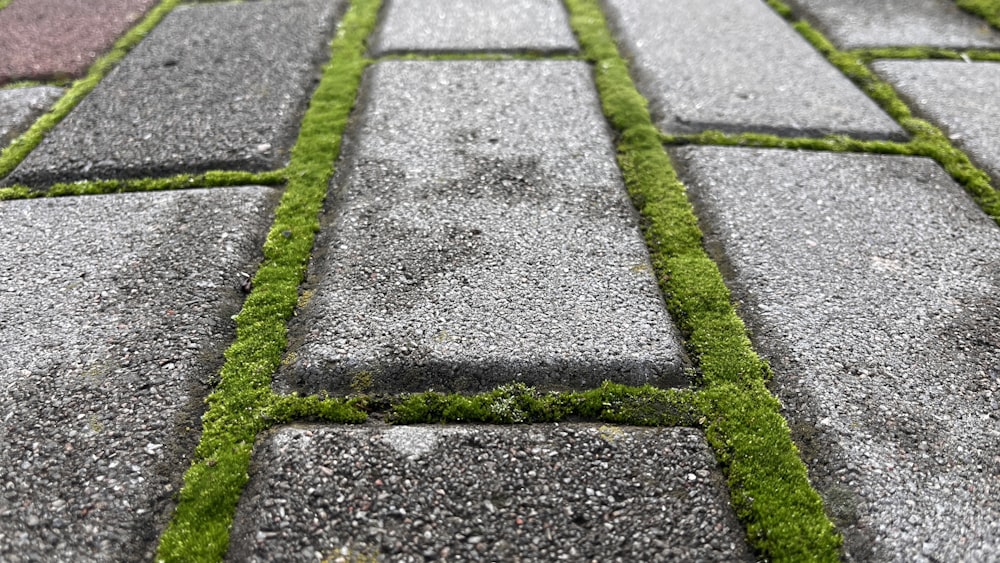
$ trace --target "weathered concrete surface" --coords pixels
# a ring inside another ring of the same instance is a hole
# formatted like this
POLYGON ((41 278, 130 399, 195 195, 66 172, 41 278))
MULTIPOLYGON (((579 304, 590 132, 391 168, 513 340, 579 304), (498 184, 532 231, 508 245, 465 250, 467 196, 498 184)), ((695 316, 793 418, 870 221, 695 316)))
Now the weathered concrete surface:
POLYGON ((569 26, 565 8, 559 0, 386 0, 380 25, 376 32, 372 50, 375 55, 390 53, 450 51, 460 52, 491 51, 573 52, 577 50, 577 43, 569 26))
POLYGON ((1000 551, 1000 370, 1000 231, 938 165, 927 159, 885 156, 703 147, 678 150, 685 180, 698 202, 709 248, 727 264, 728 276, 759 349, 769 358, 776 373, 775 384, 813 480, 845 536, 849 558, 862 561, 987 561, 1000 551))
POLYGON ((905 46, 924 46, 959 49, 1000 47, 1000 36, 986 22, 959 9, 953 0, 789 0, 789 4, 795 6, 835 44, 842 49, 905 46))
POLYGON ((956 145, 963 149, 982 167, 992 175, 994 187, 1000 185, 1000 120, 1000 63, 936 61, 876 61, 873 65, 874 70, 888 80, 916 111, 945 129, 956 145))
POLYGON ((905 138, 901 128, 760 0, 605 0, 610 21, 627 56, 631 58, 639 89, 649 100, 654 120, 666 132, 684 134, 712 130, 727 132, 757 132, 791 136, 819 136, 827 134, 845 134, 860 138, 905 138))
POLYGON ((555 388, 593 387, 608 379, 624 383, 684 384, 682 349, 651 272, 648 255, 616 164, 609 130, 599 107, 588 65, 574 61, 399 61, 376 64, 365 78, 363 97, 333 184, 315 254, 305 306, 291 324, 287 380, 300 391, 349 391, 353 382, 371 381, 377 391, 482 390, 513 381, 555 388))
POLYGON ((35 119, 50 108, 59 98, 63 92, 62 88, 48 87, 40 87, 20 88, 0 90, 0 151, 4 148, 15 138, 29 128, 35 119))
POLYGON ((334 16, 343 2, 323 0, 274 0, 265 2, 231 3, 182 6, 174 10, 29 156, 6 180, 41 187, 59 181, 155 176, 220 169, 263 171, 283 166, 297 134, 299 122, 318 73, 319 63, 328 56, 327 43, 332 32, 334 16))
POLYGON ((238 312, 243 296, 238 289, 240 271, 253 273, 278 192, 264 187, 0 202, 0 392, 0 561, 150 561, 200 431, 203 401, 222 363, 222 352, 235 336, 230 316, 238 312))
POLYGON ((15 0, 0 12, 0 85, 16 80, 39 80, 81 76, 99 55, 106 51, 155 4, 158 0, 15 0))
POLYGON ((742 561, 752 560, 727 498, 723 478, 700 431, 682 428, 647 429, 585 425, 530 426, 513 427, 437 426, 335 428, 285 427, 258 443, 249 486, 237 512, 228 561, 310 561, 360 558, 381 561, 470 560, 505 561, 742 561))

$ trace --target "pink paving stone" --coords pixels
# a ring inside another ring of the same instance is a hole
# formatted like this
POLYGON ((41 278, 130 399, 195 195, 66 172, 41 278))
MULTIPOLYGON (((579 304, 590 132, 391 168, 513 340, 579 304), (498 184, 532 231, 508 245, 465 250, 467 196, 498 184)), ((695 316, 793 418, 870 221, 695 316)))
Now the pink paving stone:
POLYGON ((96 57, 110 48, 115 40, 139 20, 158 0, 15 0, 0 12, 0 85, 17 80, 77 77, 83 74, 96 57))

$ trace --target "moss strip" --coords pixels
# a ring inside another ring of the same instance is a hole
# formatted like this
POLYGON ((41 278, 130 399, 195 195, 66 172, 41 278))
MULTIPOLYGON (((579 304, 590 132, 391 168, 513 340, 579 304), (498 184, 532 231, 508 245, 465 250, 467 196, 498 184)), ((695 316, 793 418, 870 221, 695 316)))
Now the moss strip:
POLYGON ((648 113, 645 99, 637 92, 624 60, 619 54, 596 0, 565 0, 571 14, 571 23, 587 56, 595 65, 596 81, 606 116, 620 133, 618 156, 627 186, 644 219, 644 232, 670 311, 687 338, 688 347, 701 368, 706 386, 696 399, 705 419, 706 435, 726 473, 736 513, 746 525, 750 543, 768 558, 778 561, 837 560, 841 540, 824 512, 820 497, 808 482, 807 474, 775 398, 765 388, 770 369, 753 351, 743 324, 735 312, 718 267, 704 252, 696 217, 648 113))
POLYGON ((30 129, 19 137, 0 153, 0 178, 7 176, 42 140, 46 134, 60 122, 81 100, 95 88, 104 76, 180 2, 180 0, 163 0, 147 14, 145 18, 117 41, 108 53, 98 58, 90 68, 86 76, 74 82, 65 94, 55 103, 50 111, 37 120, 30 129))
POLYGON ((913 136, 909 146, 913 155, 929 157, 937 161, 973 198, 987 214, 1000 224, 1000 194, 991 185, 989 176, 982 170, 975 166, 964 152, 953 146, 948 137, 936 126, 925 120, 914 117, 909 108, 890 85, 870 70, 858 54, 840 51, 820 33, 804 21, 796 21, 790 8, 778 0, 767 0, 774 10, 790 21, 796 30, 830 61, 904 127, 913 136))
POLYGON ((880 48, 858 49, 846 52, 867 63, 877 59, 928 59, 982 61, 1000 61, 1000 52, 979 50, 971 50, 963 51, 926 47, 894 47, 890 48, 880 48))
POLYGON ((261 173, 254 173, 238 171, 212 171, 201 174, 183 174, 166 178, 150 178, 127 180, 86 181, 56 184, 46 191, 33 190, 25 186, 17 185, 0 189, 0 201, 44 197, 76 196, 132 192, 163 191, 168 190, 249 185, 277 185, 286 182, 285 169, 261 173))
POLYGON ((481 52, 447 53, 415 53, 387 54, 377 58, 376 62, 389 61, 498 61, 521 60, 582 60, 581 55, 568 53, 554 53, 530 52, 510 53, 481 52))
POLYGON ((222 559, 228 547, 229 530, 241 491, 247 481, 250 456, 256 435, 276 420, 305 413, 321 416, 331 422, 356 423, 367 419, 352 401, 308 399, 279 398, 270 391, 271 377, 279 365, 286 343, 286 323, 293 312, 319 223, 318 217, 364 67, 365 39, 374 26, 380 0, 355 0, 341 21, 338 32, 331 46, 332 55, 305 115, 287 172, 288 184, 264 247, 264 261, 254 278, 253 288, 237 318, 237 340, 227 351, 219 386, 209 397, 201 437, 192 467, 187 471, 175 516, 161 538, 157 558, 164 561, 214 561, 222 559))
POLYGON ((958 0, 959 7, 986 20, 995 28, 1000 30, 1000 0, 958 0))

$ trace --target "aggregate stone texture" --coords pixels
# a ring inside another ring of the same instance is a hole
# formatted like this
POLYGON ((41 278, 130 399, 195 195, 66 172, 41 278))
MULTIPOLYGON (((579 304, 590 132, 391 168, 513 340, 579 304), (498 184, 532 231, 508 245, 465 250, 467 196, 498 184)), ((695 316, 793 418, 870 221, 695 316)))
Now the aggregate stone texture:
POLYGON ((503 427, 453 426, 286 427, 258 442, 252 465, 250 483, 236 512, 228 561, 480 561, 753 561, 729 501, 724 481, 701 431, 684 428, 632 428, 574 424, 570 425, 503 427))
POLYGON ((649 99, 651 113, 658 126, 670 134, 691 134, 713 129, 729 133, 754 132, 791 136, 816 136, 840 134, 866 139, 905 139, 904 130, 828 62, 761 0, 604 0, 610 22, 626 55, 631 59, 639 90, 649 99))
POLYGON ((757 345, 774 367, 776 388, 812 479, 845 537, 846 559, 864 561, 990 561, 1000 549, 1000 230, 938 165, 927 158, 706 147, 677 150, 685 179, 703 219, 707 246, 723 263, 757 345))
POLYGON ((61 97, 63 89, 53 87, 41 86, 35 87, 0 90, 0 151, 4 148, 19 135, 29 128, 37 117, 46 111, 61 97))
POLYGON ((171 13, 52 132, 5 181, 43 187, 63 180, 132 178, 219 169, 261 171, 283 167, 298 131, 298 124, 318 76, 320 63, 329 55, 327 45, 342 2, 323 0, 275 0, 271 1, 180 6, 171 13))
POLYGON ((375 55, 406 52, 491 51, 577 52, 578 45, 569 26, 567 13, 560 0, 388 0, 383 10, 382 21, 375 35, 372 50, 375 55))
POLYGON ((40 80, 82 76, 98 56, 111 48, 117 38, 138 22, 147 11, 156 4, 158 0, 15 0, 0 11, 0 85, 17 80, 40 80))
POLYGON ((589 66, 579 61, 397 61, 375 64, 363 80, 360 109, 346 138, 345 156, 333 181, 301 310, 291 324, 285 380, 300 392, 349 391, 363 383, 375 391, 478 391, 515 381, 546 388, 591 388, 606 380, 630 384, 685 385, 683 351, 652 274, 648 254, 616 163, 608 125, 602 116, 589 66))
POLYGON ((199 434, 203 402, 221 366, 223 349, 235 338, 231 316, 240 310, 239 272, 253 273, 278 191, 265 187, 240 188, 0 202, 0 403, 0 560, 7 562, 46 561, 151 561, 199 434))
POLYGON ((876 61, 873 65, 874 70, 892 84, 917 112, 945 129, 952 141, 967 152, 974 161, 992 175, 994 186, 1000 186, 1000 127, 1000 98, 996 95, 1000 90, 1000 63, 935 61, 876 61))
POLYGON ((1000 34, 992 30, 988 23, 959 9, 954 1, 946 0, 794 0, 790 0, 790 4, 802 10, 809 20, 835 44, 842 49, 919 46, 955 49, 1000 47, 1000 34))

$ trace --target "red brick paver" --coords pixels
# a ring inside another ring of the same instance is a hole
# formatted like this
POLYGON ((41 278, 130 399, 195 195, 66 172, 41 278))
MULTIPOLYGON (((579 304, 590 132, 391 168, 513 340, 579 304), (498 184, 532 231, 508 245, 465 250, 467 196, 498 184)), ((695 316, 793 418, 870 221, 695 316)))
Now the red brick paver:
POLYGON ((82 74, 98 55, 110 48, 116 39, 137 21, 158 0, 16 0, 0 11, 0 85, 16 80, 76 77, 82 74))

